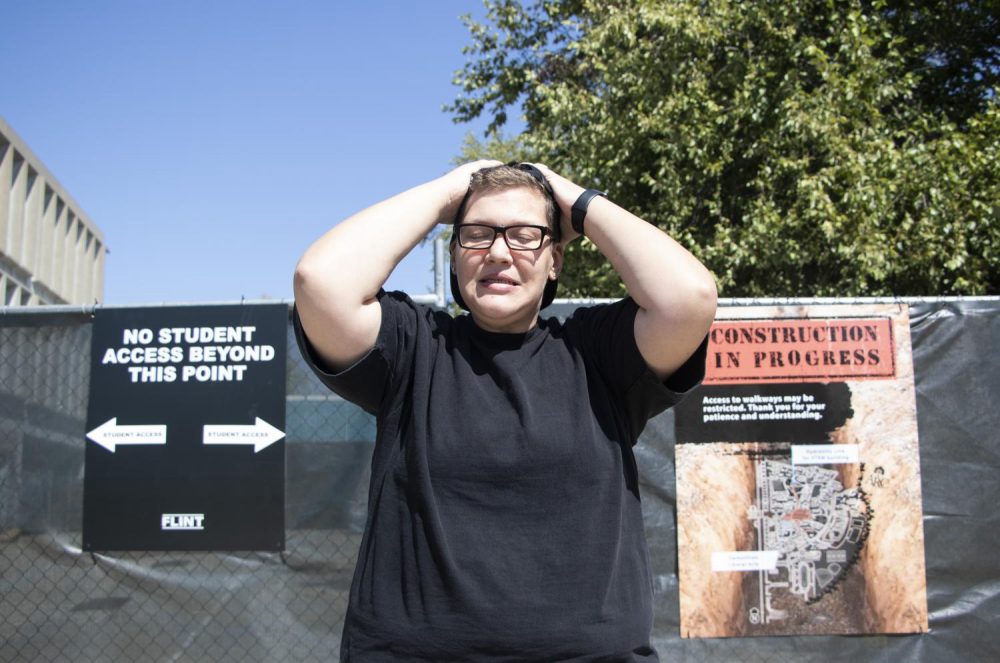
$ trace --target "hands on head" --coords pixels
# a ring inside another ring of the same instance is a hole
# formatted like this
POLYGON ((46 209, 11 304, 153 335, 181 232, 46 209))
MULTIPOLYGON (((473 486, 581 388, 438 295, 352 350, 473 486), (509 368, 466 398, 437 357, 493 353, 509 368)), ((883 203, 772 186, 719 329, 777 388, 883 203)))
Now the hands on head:
MULTIPOLYGON (((437 223, 452 223, 469 188, 473 172, 502 163, 496 160, 481 160, 464 164, 435 179, 400 193, 355 214, 331 228, 305 252, 296 270, 295 289, 297 306, 306 333, 331 367, 346 367, 359 358, 375 343, 381 318, 377 294, 393 269, 437 223)), ((636 341, 649 366, 660 376, 670 375, 699 346, 715 314, 716 294, 714 278, 700 262, 661 230, 608 200, 599 198, 589 206, 586 220, 587 236, 621 277, 630 295, 640 307, 636 320, 636 341)), ((561 214, 561 240, 552 254, 559 260, 566 244, 580 235, 572 227, 571 207, 585 189, 541 164, 532 164, 545 176, 561 214)), ((504 225, 504 211, 499 211, 497 225, 504 225)))
MULTIPOLYGON (((560 211, 560 243, 563 247, 581 235, 573 229, 571 222, 571 207, 585 188, 554 172, 544 164, 525 162, 542 172, 552 189, 553 195, 560 211)), ((448 173, 450 188, 449 200, 442 214, 442 223, 448 223, 453 220, 463 197, 468 190, 469 181, 473 173, 485 168, 503 165, 499 160, 480 160, 461 165, 448 173)))

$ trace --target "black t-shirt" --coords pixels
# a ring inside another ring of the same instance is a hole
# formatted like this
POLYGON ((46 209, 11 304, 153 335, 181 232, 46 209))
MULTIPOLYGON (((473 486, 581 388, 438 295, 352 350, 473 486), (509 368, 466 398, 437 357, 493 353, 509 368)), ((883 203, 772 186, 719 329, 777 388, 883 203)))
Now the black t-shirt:
POLYGON ((663 385, 646 366, 635 344, 633 326, 637 307, 631 299, 577 310, 564 324, 548 318, 526 334, 496 334, 479 329, 468 315, 456 318, 415 304, 401 293, 379 293, 383 319, 375 348, 355 365, 336 375, 325 372, 294 317, 299 346, 325 385, 377 416, 377 440, 373 457, 367 525, 361 545, 344 627, 341 660, 372 661, 599 661, 657 660, 649 641, 652 621, 652 587, 632 448, 648 418, 670 407, 703 377, 704 346, 663 385))

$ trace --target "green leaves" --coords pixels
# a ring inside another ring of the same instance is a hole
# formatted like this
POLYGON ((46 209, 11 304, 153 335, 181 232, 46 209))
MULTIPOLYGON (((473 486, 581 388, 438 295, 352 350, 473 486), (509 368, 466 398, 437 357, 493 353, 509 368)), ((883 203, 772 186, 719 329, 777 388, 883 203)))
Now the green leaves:
MULTIPOLYGON (((484 156, 492 150, 546 163, 582 184, 609 190, 612 199, 673 234, 714 271, 725 296, 986 294, 1000 291, 1000 162, 997 157, 1000 116, 994 96, 973 85, 943 98, 928 85, 945 77, 925 55, 948 50, 946 29, 918 41, 915 26, 928 27, 943 10, 940 2, 703 2, 692 0, 547 1, 526 6, 514 0, 488 0, 488 25, 470 24, 472 59, 458 75, 463 91, 449 109, 459 122, 487 113, 492 119, 490 138, 465 146, 468 156, 484 156), (528 128, 514 139, 497 139, 497 130, 519 106, 528 128)), ((590 296, 621 294, 621 284, 593 245, 572 246, 561 281, 563 294, 590 296)), ((960 22, 990 14, 977 3, 962 3, 960 22)), ((991 53, 981 44, 958 53, 991 53)))

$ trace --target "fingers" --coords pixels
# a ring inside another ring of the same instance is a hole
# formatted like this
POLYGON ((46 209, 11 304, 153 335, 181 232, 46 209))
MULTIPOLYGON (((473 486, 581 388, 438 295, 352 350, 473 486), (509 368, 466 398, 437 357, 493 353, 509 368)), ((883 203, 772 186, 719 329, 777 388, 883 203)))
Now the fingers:
POLYGON ((562 221, 561 225, 562 235, 561 244, 565 245, 580 236, 572 227, 571 220, 571 209, 574 202, 585 189, 564 177, 556 173, 543 164, 534 162, 533 166, 543 173, 552 188, 555 199, 561 210, 562 221))
POLYGON ((457 167, 454 171, 459 171, 465 173, 470 176, 473 173, 484 168, 502 165, 502 162, 490 159, 484 159, 471 162, 468 162, 457 167))
POLYGON ((576 199, 584 190, 584 188, 556 173, 543 164, 531 164, 539 169, 546 177, 552 187, 558 203, 562 206, 567 213, 576 199))
POLYGON ((502 165, 500 161, 486 159, 461 164, 447 174, 467 188, 469 183, 469 179, 473 173, 485 168, 502 165))
POLYGON ((470 179, 473 173, 484 168, 501 165, 500 161, 485 159, 465 163, 454 168, 441 178, 447 190, 446 196, 439 222, 444 223, 451 223, 461 201, 465 196, 469 188, 470 179))

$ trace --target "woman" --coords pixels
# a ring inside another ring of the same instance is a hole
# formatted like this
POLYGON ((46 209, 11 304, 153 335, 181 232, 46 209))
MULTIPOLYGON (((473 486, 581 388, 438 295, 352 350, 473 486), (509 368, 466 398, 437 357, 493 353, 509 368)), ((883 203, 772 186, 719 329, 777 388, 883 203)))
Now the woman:
POLYGON ((591 190, 586 190, 544 167, 482 161, 469 164, 369 208, 338 224, 309 248, 295 270, 296 334, 304 354, 325 384, 377 416, 378 432, 372 467, 368 517, 345 619, 341 656, 343 661, 605 661, 658 660, 650 644, 652 592, 632 447, 648 419, 671 405, 700 381, 704 367, 704 339, 716 311, 714 279, 696 259, 665 234, 591 190), (394 267, 437 223, 455 223, 451 248, 453 295, 471 314, 455 318, 415 304, 404 295, 380 289, 394 267), (552 299, 567 243, 585 233, 620 274, 631 296, 613 304, 578 309, 565 323, 538 318, 540 309, 552 299))

